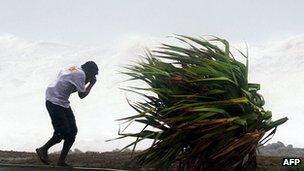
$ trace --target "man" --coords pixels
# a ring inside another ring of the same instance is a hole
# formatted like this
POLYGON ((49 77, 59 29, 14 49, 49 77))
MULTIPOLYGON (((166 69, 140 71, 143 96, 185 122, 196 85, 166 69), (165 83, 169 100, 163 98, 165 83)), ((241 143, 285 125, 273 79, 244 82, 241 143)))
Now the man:
POLYGON ((78 91, 78 96, 82 99, 88 95, 91 89, 96 82, 96 77, 95 77, 98 73, 98 68, 95 62, 89 61, 79 67, 74 66, 67 69, 61 70, 56 79, 53 83, 49 85, 46 91, 46 107, 48 111, 51 118, 54 131, 52 138, 44 145, 41 147, 36 149, 37 154, 40 160, 45 164, 49 165, 48 154, 48 149, 54 145, 64 140, 63 147, 59 159, 57 163, 58 166, 68 166, 65 161, 68 153, 74 142, 77 131, 74 115, 69 104, 69 97, 71 93, 78 91), (90 84, 86 87, 87 82, 90 84))

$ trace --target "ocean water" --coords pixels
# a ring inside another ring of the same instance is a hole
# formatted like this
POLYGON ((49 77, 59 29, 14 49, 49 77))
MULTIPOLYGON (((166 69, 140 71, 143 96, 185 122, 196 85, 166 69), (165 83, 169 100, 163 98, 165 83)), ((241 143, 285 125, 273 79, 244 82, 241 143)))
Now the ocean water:
MULTIPOLYGON (((76 141, 73 147, 85 151, 110 151, 116 148, 123 148, 132 139, 105 142, 105 140, 117 137, 118 125, 115 119, 131 115, 136 113, 127 105, 126 98, 133 96, 118 89, 131 83, 120 83, 127 78, 117 72, 129 61, 138 59, 144 47, 153 47, 164 39, 157 38, 148 38, 138 37, 128 38, 121 43, 110 47, 86 47, 74 45, 68 45, 57 42, 27 40, 11 35, 0 35, 0 95, 0 150, 32 151, 50 138, 52 134, 52 126, 45 106, 44 95, 47 85, 53 81, 61 68, 73 65, 80 65, 89 60, 93 60, 100 66, 100 73, 97 78, 97 83, 88 97, 82 100, 74 93, 70 99, 72 108, 74 112, 79 130, 76 141)), ((304 62, 304 35, 297 35, 287 39, 279 40, 269 40, 253 44, 249 43, 250 69, 250 81, 260 83, 261 87, 260 93, 264 96, 266 103, 265 108, 272 111, 274 119, 287 116, 290 120, 278 129, 277 133, 271 142, 280 141, 286 144, 292 144, 296 147, 304 147, 304 135, 300 133, 304 128, 303 124, 304 118, 303 114, 304 76, 303 68, 304 62)), ((244 43, 230 42, 237 48, 244 50, 244 43)), ((60 150, 61 146, 57 144, 52 150, 60 150)), ((138 148, 145 148, 150 143, 144 143, 138 148)), ((131 132, 138 127, 130 128, 131 132)))

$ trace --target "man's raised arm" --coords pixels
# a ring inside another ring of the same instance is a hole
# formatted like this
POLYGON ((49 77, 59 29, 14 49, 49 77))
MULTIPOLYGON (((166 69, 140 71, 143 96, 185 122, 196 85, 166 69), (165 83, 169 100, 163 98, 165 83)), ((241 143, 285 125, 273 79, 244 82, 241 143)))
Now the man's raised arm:
POLYGON ((86 91, 84 92, 78 92, 78 96, 82 99, 86 97, 90 92, 91 89, 96 82, 96 77, 94 77, 90 82, 88 86, 86 87, 86 91))

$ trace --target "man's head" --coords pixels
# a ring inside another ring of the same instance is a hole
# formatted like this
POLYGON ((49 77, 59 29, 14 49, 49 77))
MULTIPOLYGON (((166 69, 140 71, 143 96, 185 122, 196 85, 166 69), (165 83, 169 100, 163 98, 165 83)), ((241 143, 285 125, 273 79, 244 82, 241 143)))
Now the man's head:
POLYGON ((97 75, 99 70, 97 65, 96 63, 92 61, 89 61, 85 63, 86 64, 81 65, 81 69, 82 68, 86 75, 86 83, 87 83, 93 78, 97 75))

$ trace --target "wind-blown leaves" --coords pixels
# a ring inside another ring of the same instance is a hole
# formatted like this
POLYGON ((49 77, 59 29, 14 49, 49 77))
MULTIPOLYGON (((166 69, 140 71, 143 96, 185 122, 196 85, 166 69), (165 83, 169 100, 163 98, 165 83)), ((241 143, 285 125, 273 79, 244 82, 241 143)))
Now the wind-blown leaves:
POLYGON ((260 88, 259 84, 248 83, 248 55, 240 51, 241 55, 246 58, 246 65, 234 59, 230 50, 229 41, 216 37, 208 41, 203 38, 195 38, 187 36, 178 35, 175 37, 187 46, 179 46, 163 44, 157 49, 151 51, 147 50, 144 60, 133 65, 125 67, 126 71, 122 73, 130 76, 130 80, 139 80, 147 83, 148 87, 130 87, 126 90, 139 94, 145 98, 145 102, 128 103, 139 113, 119 120, 140 123, 146 125, 139 133, 119 133, 121 138, 130 137, 138 138, 126 147, 134 146, 134 150, 137 143, 145 139, 153 139, 154 141, 151 147, 140 153, 136 158, 136 162, 144 166, 149 166, 157 168, 169 168, 173 163, 180 162, 179 170, 218 170, 248 168, 254 166, 257 145, 268 141, 274 134, 278 126, 286 122, 288 118, 283 118, 276 121, 271 121, 272 113, 263 109, 265 102, 262 96, 257 93, 260 88), (267 131, 271 131, 262 141, 261 139, 267 131), (149 92, 155 95, 146 95, 145 92, 149 92))

